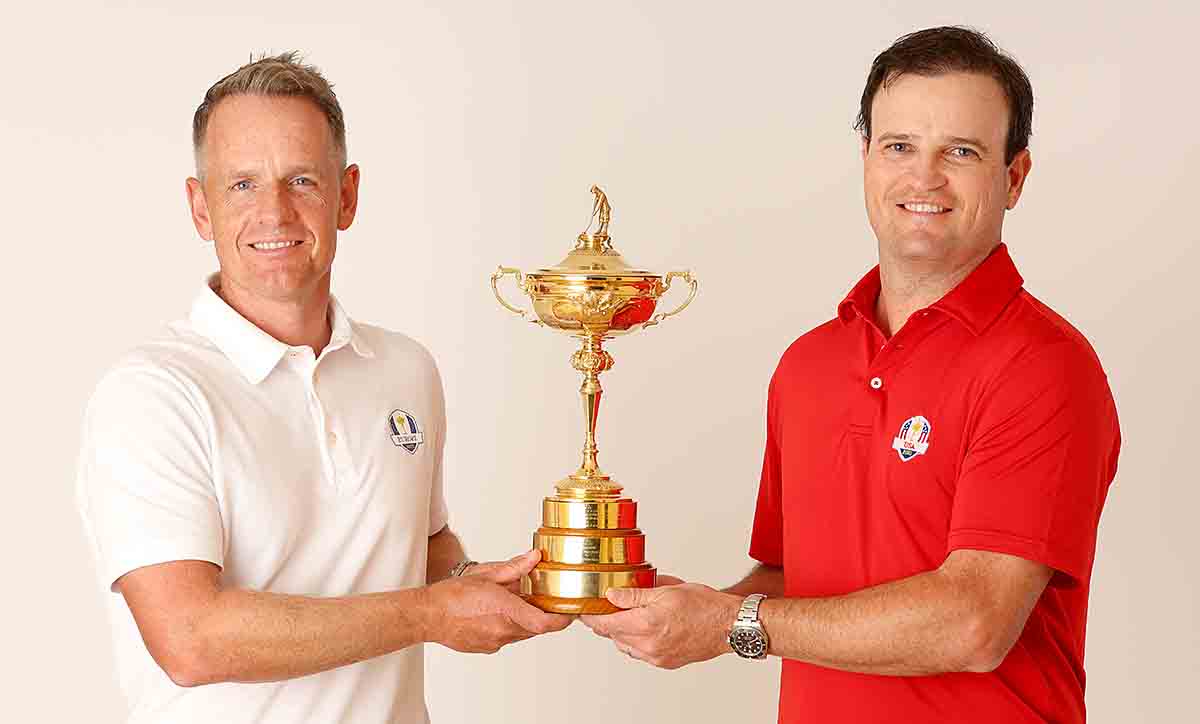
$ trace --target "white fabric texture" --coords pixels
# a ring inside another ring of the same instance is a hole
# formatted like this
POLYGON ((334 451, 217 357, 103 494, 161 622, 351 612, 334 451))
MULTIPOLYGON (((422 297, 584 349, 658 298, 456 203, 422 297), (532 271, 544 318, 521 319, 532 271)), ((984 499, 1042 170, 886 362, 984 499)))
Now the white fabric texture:
MULTIPOLYGON (((432 356, 407 336, 350 320, 335 299, 329 304, 333 338, 317 359, 309 347, 292 348, 259 330, 206 287, 194 302, 189 318, 172 324, 162 336, 129 352, 101 379, 86 411, 77 485, 78 504, 105 589, 135 568, 176 560, 204 560, 221 567, 222 586, 309 596, 340 596, 424 586, 428 538, 446 524, 448 515, 442 489, 442 460, 445 432, 443 388, 432 356)), ((149 656, 122 595, 111 593, 109 603, 120 683, 131 706, 131 723, 427 722, 423 693, 423 650, 420 644, 384 657, 285 682, 177 687, 149 656)))

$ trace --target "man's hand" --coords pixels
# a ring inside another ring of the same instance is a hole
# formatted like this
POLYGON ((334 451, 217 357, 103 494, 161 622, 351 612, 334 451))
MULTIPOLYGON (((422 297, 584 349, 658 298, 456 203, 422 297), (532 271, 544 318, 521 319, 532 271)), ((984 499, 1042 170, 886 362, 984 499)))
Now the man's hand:
POLYGON ((540 551, 534 549, 506 561, 479 562, 468 567, 463 576, 480 576, 504 586, 512 593, 519 594, 521 578, 535 567, 540 560, 540 551))
POLYGON ((447 579, 428 587, 429 609, 437 619, 428 623, 429 639, 460 652, 477 653, 494 653, 504 646, 540 634, 562 630, 572 622, 572 617, 546 613, 527 603, 513 592, 512 587, 539 562, 540 554, 536 549, 508 561, 476 564, 460 577, 447 579))
POLYGON ((626 610, 612 614, 582 616, 581 620, 595 633, 611 639, 619 650, 634 658, 664 669, 675 669, 691 663, 707 660, 730 651, 727 641, 728 631, 736 617, 742 600, 739 596, 718 591, 703 585, 686 583, 670 576, 659 576, 660 586, 652 589, 613 589, 607 592, 608 601, 626 610))

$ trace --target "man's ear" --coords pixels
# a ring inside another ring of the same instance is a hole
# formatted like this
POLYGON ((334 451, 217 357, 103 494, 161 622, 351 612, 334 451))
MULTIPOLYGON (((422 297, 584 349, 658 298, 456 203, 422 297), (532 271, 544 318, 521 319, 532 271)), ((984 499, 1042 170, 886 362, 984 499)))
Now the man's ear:
POLYGON ((860 136, 860 142, 861 157, 864 163, 868 155, 870 140, 867 136, 864 135, 860 136))
POLYGON ((1011 210, 1016 206, 1022 192, 1024 184, 1032 167, 1031 153, 1027 147, 1019 152, 1008 167, 1006 172, 1008 185, 1006 209, 1011 210))
POLYGON ((360 170, 357 164, 350 164, 342 174, 339 198, 338 229, 344 231, 349 228, 355 218, 358 200, 360 176, 360 170))
POLYGON ((202 183, 198 178, 190 177, 185 181, 187 199, 193 223, 201 238, 210 242, 214 239, 213 228, 208 206, 202 183))

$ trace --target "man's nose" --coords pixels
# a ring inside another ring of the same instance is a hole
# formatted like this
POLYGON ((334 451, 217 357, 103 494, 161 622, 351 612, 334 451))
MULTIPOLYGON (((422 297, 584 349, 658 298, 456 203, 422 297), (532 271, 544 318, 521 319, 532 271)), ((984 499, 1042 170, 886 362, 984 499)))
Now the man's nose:
POLYGON ((259 212, 261 223, 278 226, 292 221, 295 217, 296 211, 287 184, 272 184, 260 197, 259 212))
POLYGON ((943 160, 939 153, 922 153, 914 154, 914 158, 909 170, 916 188, 921 191, 938 189, 948 183, 943 164, 943 160))

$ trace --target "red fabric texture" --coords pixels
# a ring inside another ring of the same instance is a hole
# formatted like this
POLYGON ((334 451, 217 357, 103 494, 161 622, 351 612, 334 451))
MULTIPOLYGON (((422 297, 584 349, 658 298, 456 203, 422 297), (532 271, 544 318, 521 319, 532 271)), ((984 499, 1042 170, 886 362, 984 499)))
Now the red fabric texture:
POLYGON ((1002 243, 971 275, 938 302, 912 316, 892 338, 885 338, 874 319, 880 284, 878 267, 866 275, 839 306, 837 318, 796 339, 783 356, 769 385, 767 438, 750 554, 765 564, 784 567, 788 597, 831 597, 936 569, 952 550, 969 549, 1001 552, 1044 563, 1056 571, 1015 646, 995 672, 916 677, 892 677, 842 672, 786 659, 782 667, 780 722, 1085 722, 1083 661, 1088 594, 1100 513, 1115 470, 1121 441, 1115 406, 1101 365, 1085 337, 1029 293, 1002 243))

